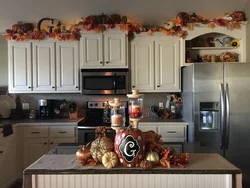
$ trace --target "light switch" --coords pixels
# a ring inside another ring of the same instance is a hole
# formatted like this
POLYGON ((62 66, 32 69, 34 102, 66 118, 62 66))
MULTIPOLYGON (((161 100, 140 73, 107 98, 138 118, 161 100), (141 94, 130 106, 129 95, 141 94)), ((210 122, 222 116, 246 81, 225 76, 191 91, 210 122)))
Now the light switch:
POLYGON ((22 109, 25 110, 29 110, 29 103, 22 103, 22 109))

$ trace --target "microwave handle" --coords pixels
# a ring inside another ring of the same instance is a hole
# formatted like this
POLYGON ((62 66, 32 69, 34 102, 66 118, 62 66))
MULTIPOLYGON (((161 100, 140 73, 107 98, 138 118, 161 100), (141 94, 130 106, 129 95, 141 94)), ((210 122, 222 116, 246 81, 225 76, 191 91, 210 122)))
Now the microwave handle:
POLYGON ((116 89, 117 76, 115 72, 114 77, 113 85, 114 87, 114 91, 116 94, 117 87, 116 89))

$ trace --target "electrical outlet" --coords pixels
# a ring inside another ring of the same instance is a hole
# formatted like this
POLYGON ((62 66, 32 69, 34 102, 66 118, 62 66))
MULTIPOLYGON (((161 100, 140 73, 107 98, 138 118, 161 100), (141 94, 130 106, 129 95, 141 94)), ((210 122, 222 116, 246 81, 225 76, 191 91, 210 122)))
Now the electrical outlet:
POLYGON ((29 103, 22 103, 22 109, 25 110, 29 110, 29 103))

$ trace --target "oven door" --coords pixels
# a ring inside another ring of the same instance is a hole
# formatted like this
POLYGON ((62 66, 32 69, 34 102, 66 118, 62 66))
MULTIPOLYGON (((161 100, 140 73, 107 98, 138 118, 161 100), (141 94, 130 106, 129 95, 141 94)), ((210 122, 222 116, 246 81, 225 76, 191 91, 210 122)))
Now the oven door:
POLYGON ((82 94, 124 94, 128 93, 128 74, 128 70, 126 69, 112 69, 114 70, 106 69, 99 70, 87 69, 83 69, 81 70, 82 74, 82 94))
MULTIPOLYGON (((94 141, 96 139, 95 136, 95 131, 96 127, 90 127, 82 126, 78 126, 78 142, 79 144, 83 144, 85 145, 90 142, 94 141)), ((107 130, 106 136, 114 141, 114 140, 116 133, 113 129, 110 128, 112 127, 107 127, 106 126, 107 130)))

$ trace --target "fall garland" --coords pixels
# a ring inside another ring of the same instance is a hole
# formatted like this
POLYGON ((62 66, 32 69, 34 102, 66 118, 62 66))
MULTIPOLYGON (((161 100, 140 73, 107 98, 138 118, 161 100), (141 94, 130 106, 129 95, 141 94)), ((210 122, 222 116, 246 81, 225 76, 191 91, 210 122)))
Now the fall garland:
POLYGON ((149 35, 152 35, 153 32, 161 32, 167 36, 174 36, 184 38, 188 35, 188 31, 192 30, 197 27, 201 24, 207 25, 207 27, 212 29, 217 26, 225 27, 230 30, 239 29, 241 28, 241 22, 246 20, 244 12, 240 11, 236 11, 231 14, 227 14, 222 18, 215 18, 212 20, 207 19, 193 13, 191 15, 185 12, 181 12, 177 14, 173 21, 169 21, 164 23, 164 27, 149 27, 143 26, 137 23, 128 22, 126 16, 121 16, 117 14, 113 14, 109 16, 104 14, 98 15, 92 15, 82 19, 78 24, 73 24, 69 30, 58 28, 51 32, 47 32, 46 30, 31 29, 25 33, 22 29, 15 30, 7 29, 3 36, 8 40, 22 41, 30 39, 35 40, 44 40, 46 37, 53 38, 60 41, 70 40, 75 41, 79 41, 81 36, 80 31, 81 31, 80 26, 86 31, 93 31, 97 33, 101 33, 106 31, 107 27, 111 29, 118 25, 121 31, 127 31, 129 39, 133 38, 135 33, 140 34, 138 33, 145 32, 149 35))

